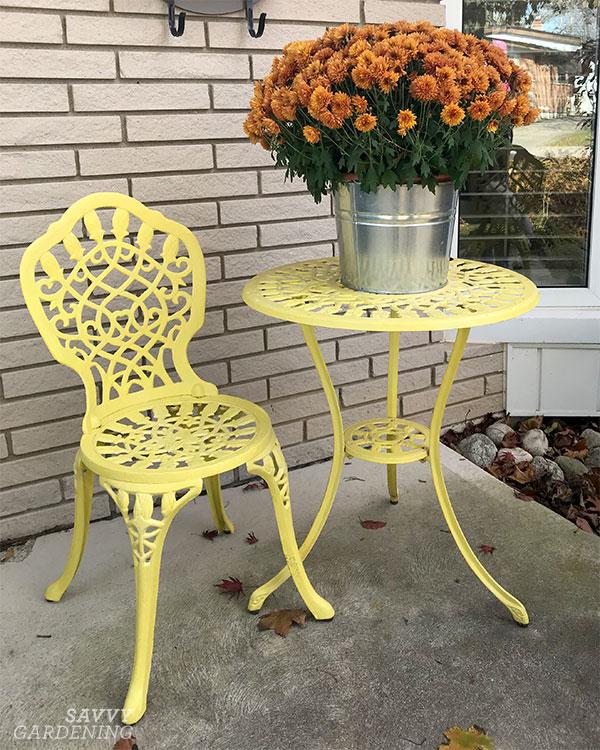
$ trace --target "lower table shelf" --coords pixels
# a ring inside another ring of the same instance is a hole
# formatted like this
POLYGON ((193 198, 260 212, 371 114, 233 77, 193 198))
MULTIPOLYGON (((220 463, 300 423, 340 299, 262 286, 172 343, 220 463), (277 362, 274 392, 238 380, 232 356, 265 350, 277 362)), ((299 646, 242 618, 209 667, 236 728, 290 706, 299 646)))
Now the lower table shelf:
POLYGON ((386 464, 399 464, 422 460, 428 458, 429 429, 418 423, 408 420, 396 418, 378 418, 359 422, 346 429, 344 433, 345 443, 345 448, 347 455, 371 462, 386 464))

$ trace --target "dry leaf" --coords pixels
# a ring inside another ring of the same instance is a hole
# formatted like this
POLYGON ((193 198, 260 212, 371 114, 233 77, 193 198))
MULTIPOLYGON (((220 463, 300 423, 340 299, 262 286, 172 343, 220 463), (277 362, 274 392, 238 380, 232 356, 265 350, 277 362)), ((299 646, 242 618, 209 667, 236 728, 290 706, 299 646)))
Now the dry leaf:
POLYGON ((497 549, 493 546, 485 544, 481 544, 478 548, 482 553, 487 554, 491 554, 497 549))
POLYGON ((593 533, 593 529, 585 518, 578 516, 575 521, 578 528, 585 532, 589 533, 593 533))
POLYGON ((514 496, 519 499, 526 502, 531 501, 535 498, 535 494, 530 490, 528 491, 532 493, 532 494, 527 493, 529 492, 518 491, 520 490, 514 490, 514 496))
POLYGON ((538 429, 541 427, 543 420, 543 415, 537 415, 521 422, 518 427, 519 432, 526 432, 533 429, 538 429))
POLYGON ((252 545, 256 544, 259 540, 258 539, 255 535, 254 532, 249 532, 246 537, 245 540, 247 544, 252 545))
POLYGON ((243 492, 261 490, 267 488, 267 482, 262 478, 258 480, 247 484, 243 488, 243 492))
POLYGON ((132 736, 133 737, 127 738, 123 738, 117 741, 117 743, 113 746, 113 750, 137 750, 138 746, 136 742, 136 738, 132 736))
POLYGON ((511 448, 518 447, 520 443, 519 435, 515 432, 511 432, 503 436, 501 443, 501 447, 506 448, 511 448))
POLYGON ((587 443, 585 438, 581 438, 574 443, 570 448, 566 448, 564 451, 565 456, 580 460, 585 458, 588 453, 587 443))
POLYGON ((231 597, 234 596, 239 597, 239 595, 244 593, 243 584, 238 578, 234 577, 228 577, 230 578, 223 579, 217 584, 214 586, 221 589, 221 593, 229 593, 231 597))
POLYGON ((8 549, 7 549, 3 555, 0 561, 1 562, 6 562, 14 557, 15 553, 15 549, 12 547, 8 549))
POLYGON ((212 542, 214 538, 218 536, 219 532, 217 530, 213 529, 214 530, 204 530, 202 533, 202 537, 212 542))
POLYGON ((379 529, 384 527, 387 525, 386 522, 373 520, 363 520, 359 519, 362 527, 366 529, 379 529))
POLYGON ((444 736, 449 741, 445 744, 438 746, 438 750, 493 750, 494 746, 494 739, 486 735, 484 730, 475 725, 471 725, 468 730, 464 730, 457 726, 455 726, 444 732, 444 736))
POLYGON ((259 630, 272 630, 282 637, 286 637, 293 623, 304 627, 308 613, 302 609, 284 609, 269 613, 260 617, 258 624, 259 630))
POLYGON ((531 463, 526 462, 522 462, 515 465, 514 469, 508 475, 510 479, 520 484, 527 484, 535 479, 535 471, 531 463))

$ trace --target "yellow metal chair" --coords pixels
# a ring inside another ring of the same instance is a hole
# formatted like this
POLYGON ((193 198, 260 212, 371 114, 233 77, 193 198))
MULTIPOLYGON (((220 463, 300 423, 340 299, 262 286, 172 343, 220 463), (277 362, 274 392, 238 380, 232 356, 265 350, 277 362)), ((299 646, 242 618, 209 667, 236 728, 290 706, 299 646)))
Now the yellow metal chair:
POLYGON ((291 575, 308 608, 318 620, 333 617, 333 608, 315 592, 304 570, 293 529, 286 465, 267 414, 257 405, 233 396, 219 395, 216 386, 197 377, 186 356, 188 343, 204 322, 205 276, 203 256, 194 235, 186 228, 126 195, 98 192, 78 201, 25 251, 21 266, 21 282, 27 306, 53 357, 78 372, 85 385, 86 406, 81 443, 75 459, 75 523, 66 566, 61 576, 45 590, 48 601, 59 601, 75 575, 83 552, 90 518, 94 475, 113 498, 125 521, 132 546, 136 588, 136 638, 133 671, 123 711, 123 721, 134 724, 145 712, 151 663, 161 554, 167 532, 176 512, 206 489, 215 524, 222 533, 234 531, 222 504, 219 475, 245 463, 249 472, 264 478, 272 494, 283 550, 291 575), (73 231, 82 219, 91 242, 79 240, 73 231), (103 230, 102 221, 110 220, 110 232, 103 230))

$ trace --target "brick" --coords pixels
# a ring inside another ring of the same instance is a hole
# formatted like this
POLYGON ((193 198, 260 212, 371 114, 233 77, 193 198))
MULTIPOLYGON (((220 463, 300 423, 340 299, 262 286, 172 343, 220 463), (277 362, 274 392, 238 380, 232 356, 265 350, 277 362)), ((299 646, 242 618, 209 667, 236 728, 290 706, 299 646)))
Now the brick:
POLYGON ((245 21, 241 19, 237 21, 208 22, 208 33, 211 48, 262 49, 280 50, 291 41, 315 38, 324 33, 326 27, 315 25, 289 24, 266 24, 264 33, 260 38, 254 39, 248 34, 245 21))
POLYGON ((224 281, 207 284, 207 289, 206 304, 207 308, 216 307, 220 307, 231 304, 239 304, 242 300, 242 290, 246 282, 244 279, 239 281, 224 281))
POLYGON ((3 5, 12 7, 29 8, 42 8, 48 10, 52 9, 63 10, 78 10, 109 11, 109 0, 4 0, 3 5))
POLYGON ((251 249, 257 247, 257 230, 256 226, 237 226, 235 227, 219 227, 211 229, 204 229, 194 233, 198 240, 204 253, 208 254, 216 252, 226 252, 232 250, 251 249))
POLYGON ((239 109, 248 110, 250 105, 250 100, 253 95, 253 83, 225 83, 223 84, 213 84, 213 105, 214 109, 239 109))
POLYGON ((254 310, 245 305, 226 310, 227 329, 232 330, 245 329, 267 325, 273 323, 273 319, 254 310))
MULTIPOLYGON (((473 357, 478 357, 490 354, 504 352, 504 344, 481 344, 473 343, 466 346, 462 359, 467 359, 473 357)), ((450 356, 453 344, 451 343, 446 343, 446 359, 448 360, 450 356)))
POLYGON ((271 70, 273 59, 273 54, 253 54, 251 57, 252 62, 253 78, 255 80, 261 80, 265 78, 271 70))
POLYGON ((0 187, 0 203, 5 211, 19 212, 65 208, 77 200, 93 192, 104 191, 128 192, 127 181, 123 178, 108 180, 81 181, 30 183, 0 187))
POLYGON ((203 363, 197 367, 192 363, 194 369, 198 376, 205 380, 218 386, 219 388, 225 385, 228 381, 228 375, 227 366, 224 362, 209 364, 203 363))
POLYGON ((81 380, 75 372, 60 364, 52 364, 31 368, 22 368, 14 371, 3 373, 2 381, 6 398, 12 398, 21 396, 32 395, 73 387, 81 386, 81 380))
MULTIPOLYGON (((451 426, 463 423, 468 419, 475 419, 489 413, 501 412, 504 408, 504 395, 500 393, 478 398, 449 406, 445 409, 443 420, 443 426, 451 426)), ((431 410, 424 412, 410 415, 410 419, 426 425, 430 424, 432 415, 431 410)))
POLYGON ((159 146, 120 147, 80 150, 79 154, 81 171, 81 175, 91 175, 150 172, 181 171, 182 167, 188 170, 196 170, 209 169, 213 166, 212 150, 210 145, 167 145, 159 146))
POLYGON ((61 150, 57 151, 15 151, 0 153, 0 174, 3 179, 15 179, 38 178, 72 176, 76 174, 74 151, 61 150))
POLYGON ((201 83, 117 83, 113 84, 94 83, 90 84, 73 84, 74 111, 114 111, 118 112, 148 110, 207 109, 209 105, 208 85, 201 83))
POLYGON ((221 280, 222 278, 221 258, 217 256, 210 256, 205 259, 205 265, 206 281, 214 281, 221 280))
POLYGON ((168 176, 136 177, 132 178, 132 194, 141 201, 152 201, 165 200, 175 195, 183 199, 197 199, 218 197, 224 194, 233 195, 249 195, 255 193, 257 189, 257 178, 255 172, 235 173, 215 173, 196 175, 189 174, 168 176))
MULTIPOLYGON (((275 349, 283 347, 304 344, 304 338, 301 327, 295 324, 289 324, 270 327, 267 332, 267 341, 269 349, 275 349)), ((320 341, 331 339, 339 339, 342 337, 360 335, 360 332, 343 331, 338 329, 320 328, 316 328, 316 338, 320 341)))
POLYGON ((101 79, 113 79, 116 74, 116 65, 113 51, 70 50, 66 49, 6 48, 0 51, 0 77, 21 78, 29 79, 34 78, 53 78, 80 79, 84 78, 101 79))
POLYGON ((224 333, 224 311, 220 310, 212 310, 205 313, 204 322, 199 332, 193 337, 193 341, 209 336, 220 334, 224 333))
POLYGON ((225 54, 203 53, 180 51, 121 51, 119 55, 121 78, 184 79, 247 79, 249 75, 249 63, 247 57, 233 54, 225 54))
MULTIPOLYGON (((314 367, 307 370, 276 376, 269 379, 270 392, 271 398, 279 398, 304 392, 323 389, 316 371, 314 367)), ((364 380, 369 377, 368 359, 343 362, 334 362, 328 366, 328 371, 334 385, 364 380)))
MULTIPOLYGON (((331 457, 333 448, 331 440, 328 438, 309 442, 305 441, 297 445, 293 445, 284 449, 284 456, 289 467, 295 467, 304 466, 331 457)), ((282 428, 278 427, 278 430, 282 428)))
POLYGON ((494 374, 485 376, 485 393, 488 394, 503 393, 504 387, 504 373, 498 373, 494 374))
POLYGON ((189 15, 186 20, 185 33, 180 37, 171 36, 167 23, 162 19, 139 18, 133 19, 120 17, 100 16, 67 16, 66 21, 67 42, 71 44, 92 45, 137 46, 205 47, 204 25, 202 20, 189 15))
POLYGON ((198 227, 216 225, 218 221, 217 208, 217 204, 212 202, 201 203, 193 202, 193 203, 153 205, 154 209, 158 210, 167 217, 176 221, 191 229, 198 227))
POLYGON ((308 219, 300 221, 289 221, 285 223, 274 223, 261 226, 260 231, 261 242, 262 246, 282 245, 323 241, 337 239, 335 220, 331 218, 322 218, 320 219, 308 219))
POLYGON ((445 25, 445 7, 437 3, 421 2, 399 2, 395 0, 365 0, 364 6, 365 22, 370 23, 394 22, 400 20, 413 20, 417 19, 441 26, 445 25))
POLYGON ((319 391, 311 393, 298 395, 276 400, 270 400, 264 407, 271 418, 273 424, 289 421, 323 413, 329 411, 324 393, 319 391))
POLYGON ((360 22, 360 4, 358 0, 321 0, 317 3, 311 4, 303 4, 301 8, 288 0, 270 0, 265 8, 270 19, 292 20, 313 21, 346 22, 360 22))
POLYGON ((56 15, 28 13, 0 13, 0 42, 15 43, 49 43, 62 44, 62 26, 60 17, 56 15))
MULTIPOLYGON (((350 406, 387 397, 387 377, 372 379, 367 383, 356 383, 342 387, 342 402, 344 406, 350 406)), ((398 380, 398 393, 403 394, 412 391, 426 388, 431 385, 431 370, 428 368, 402 373, 400 374, 398 380)))
POLYGON ((303 425, 302 421, 297 421, 284 424, 278 424, 276 430, 276 435, 279 442, 282 447, 297 444, 303 442, 303 425))
POLYGON ((49 451, 31 456, 14 459, 3 462, 2 475, 3 484, 5 488, 39 479, 44 479, 60 475, 69 472, 72 468, 76 452, 74 447, 64 449, 49 451))
MULTIPOLYGON (((389 334, 384 332, 372 333, 372 332, 359 335, 352 339, 347 339, 339 341, 339 348, 338 355, 339 359, 344 359, 358 356, 369 355, 385 352, 386 356, 389 351, 389 334)), ((428 332, 407 332, 400 335, 400 350, 428 343, 428 332)), ((404 355, 400 354, 400 361, 402 361, 404 355)))
POLYGON ((25 366, 50 361, 52 357, 40 337, 37 337, 0 343, 0 369, 4 370, 12 368, 25 366))
POLYGON ((55 504, 62 500, 59 482, 57 479, 52 479, 11 489, 0 491, 0 516, 10 515, 23 512, 37 508, 55 504))
POLYGON ((312 245, 295 248, 286 248, 275 250, 262 250, 252 253, 228 254, 225 258, 225 274, 227 278, 249 277, 273 267, 297 261, 320 257, 331 257, 331 248, 327 245, 312 245))
POLYGON ((272 165, 273 161, 269 152, 260 147, 247 141, 248 142, 235 144, 229 143, 216 145, 216 162, 218 168, 229 168, 256 167, 272 165))
POLYGON ((59 84, 36 83, 32 84, 22 82, 18 83, 0 83, 0 112, 5 113, 32 112, 67 112, 69 108, 68 94, 66 85, 59 84))
POLYGON ((267 399, 267 384, 265 380, 253 381, 235 385, 229 384, 222 389, 222 392, 228 395, 234 396, 248 400, 254 403, 264 403, 267 399))
MULTIPOLYGON (((1 316, 0 339, 5 339, 11 337, 29 335, 38 331, 26 308, 12 310, 4 310, 1 316)), ((3 262, 0 259, 0 264, 3 262)))
POLYGON ((5 459, 9 454, 7 440, 6 435, 0 433, 0 459, 5 459))
POLYGON ((8 117, 3 119, 3 126, 0 132, 0 145, 11 146, 21 146, 81 143, 120 142, 122 136, 120 118, 116 116, 86 116, 76 117, 66 116, 64 117, 26 117, 12 118, 8 117))
POLYGON ((148 115, 132 116, 127 116, 127 131, 129 140, 133 141, 188 140, 196 140, 226 138, 245 138, 242 126, 244 117, 241 113, 205 114, 148 115))
MULTIPOLYGON (((0 525, 0 541, 5 542, 12 540, 19 540, 44 531, 54 530, 73 527, 74 510, 73 503, 61 503, 49 507, 32 510, 32 511, 4 519, 0 525)), ((94 498, 91 516, 93 520, 101 519, 110 517, 110 506, 106 494, 94 498)))
POLYGON ((41 215, 28 216, 0 217, 0 245, 14 245, 27 242, 28 243, 46 231, 50 223, 58 219, 60 214, 39 214, 41 215))
MULTIPOLYGON (((312 363, 308 350, 304 347, 274 352, 266 352, 260 355, 232 361, 231 365, 232 381, 237 382, 249 379, 248 374, 255 378, 274 375, 310 367, 312 363)), ((329 342, 321 347, 326 362, 334 360, 334 342, 329 342)))
POLYGON ((211 362, 263 351, 264 347, 263 337, 261 331, 243 332, 226 334, 196 342, 192 341, 188 349, 189 360, 194 363, 205 362, 211 362))
POLYGON ((62 421, 29 427, 11 432, 13 451, 16 455, 20 455, 43 450, 47 450, 68 445, 77 445, 80 439, 81 431, 81 418, 77 417, 72 419, 63 419, 62 421))
POLYGON ((329 215, 329 206, 325 203, 315 204, 311 195, 291 196, 250 198, 242 200, 224 201, 220 203, 221 222, 225 224, 247 222, 248 216, 252 216, 253 220, 259 222, 269 221, 275 218, 279 220, 329 215))
POLYGON ((292 181, 285 179, 285 170, 279 169, 273 169, 269 170, 263 170, 259 172, 260 176, 261 192, 266 194, 275 193, 296 193, 306 191, 306 184, 303 180, 296 178, 292 181))
MULTIPOLYGON (((344 424, 346 428, 355 423, 369 419, 381 417, 386 414, 386 403, 384 399, 363 404, 347 409, 342 409, 342 413, 344 424)), ((318 437, 327 436, 332 434, 331 417, 328 413, 319 417, 314 417, 306 421, 307 439, 311 440, 318 437)))
MULTIPOLYGON (((460 380, 486 374, 495 372, 503 369, 504 365, 504 354, 501 352, 498 353, 465 359, 459 365, 456 379, 460 380)), ((440 384, 446 369, 446 365, 435 367, 435 383, 440 384)))
MULTIPOLYGON (((484 394, 484 379, 483 377, 470 380, 460 381, 454 384, 448 399, 449 404, 476 399, 484 394)), ((418 412, 427 411, 433 408, 438 392, 436 388, 418 393, 402 396, 402 410, 404 415, 410 415, 418 412)))
MULTIPOLYGON (((430 345, 417 347, 409 349, 403 349, 399 359, 399 369, 400 371, 413 369, 442 362, 444 358, 445 347, 442 343, 438 345, 430 345)), ((372 369, 374 377, 387 374, 388 364, 388 354, 381 356, 376 356, 372 358, 372 369)))
POLYGON ((85 401, 82 388, 81 391, 71 391, 63 393, 48 395, 42 395, 27 399, 12 400, 0 402, 0 423, 4 429, 50 421, 66 418, 75 415, 83 415, 85 408, 85 401))

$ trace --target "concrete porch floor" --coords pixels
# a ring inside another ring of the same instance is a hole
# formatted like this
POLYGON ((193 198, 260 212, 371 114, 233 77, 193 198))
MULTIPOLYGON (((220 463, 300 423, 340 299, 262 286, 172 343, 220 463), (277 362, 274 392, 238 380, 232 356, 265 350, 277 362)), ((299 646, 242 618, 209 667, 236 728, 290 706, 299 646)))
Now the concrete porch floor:
MULTIPOLYGON (((399 467, 401 501, 390 507, 385 495, 385 468, 356 461, 348 464, 329 523, 306 565, 316 589, 336 607, 335 620, 292 629, 286 639, 257 629, 257 618, 245 611, 246 598, 230 599, 213 586, 226 576, 239 576, 249 592, 279 569, 282 560, 268 491, 228 490, 223 494, 237 533, 211 542, 199 535, 212 524, 205 497, 182 510, 173 524, 164 554, 148 712, 134 730, 140 750, 288 750, 402 750, 437 747, 449 726, 479 724, 496 740, 496 750, 596 750, 600 745, 597 705, 600 692, 598 662, 598 541, 536 503, 517 500, 510 489, 444 448, 445 474, 457 514, 473 547, 487 543, 497 549, 483 561, 493 575, 527 606, 532 621, 528 628, 518 627, 504 608, 469 571, 448 533, 435 497, 427 464, 399 467), (358 518, 384 520, 388 525, 380 530, 363 530, 358 518), (251 547, 243 539, 250 530, 261 540, 251 547)), ((84 748, 110 750, 115 740, 17 741, 12 738, 16 725, 64 725, 68 709, 120 707, 127 688, 133 647, 134 593, 129 543, 121 519, 94 523, 81 569, 60 605, 43 601, 43 588, 61 571, 70 534, 61 532, 37 539, 27 559, 2 564, 0 642, 4 670, 0 715, 0 747, 84 748)), ((291 472, 292 500, 299 539, 307 531, 323 491, 329 466, 328 462, 291 472)), ((265 606, 263 612, 302 604, 289 581, 265 606)))

